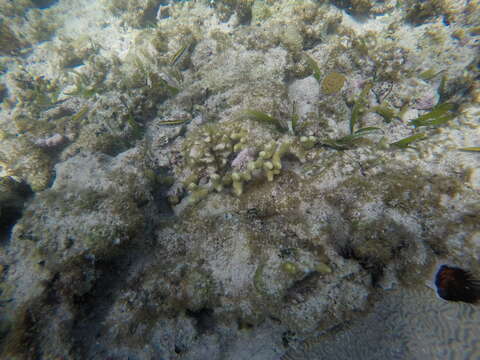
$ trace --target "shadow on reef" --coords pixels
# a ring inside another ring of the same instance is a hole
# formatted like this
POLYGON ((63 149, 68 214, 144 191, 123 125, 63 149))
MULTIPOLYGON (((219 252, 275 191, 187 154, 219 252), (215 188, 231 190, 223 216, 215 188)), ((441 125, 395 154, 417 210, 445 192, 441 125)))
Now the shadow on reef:
MULTIPOLYGON (((125 289, 125 283, 131 271, 132 266, 142 264, 144 260, 151 258, 154 230, 161 224, 169 222, 173 213, 167 200, 166 193, 169 185, 157 179, 165 179, 169 173, 169 168, 162 168, 152 172, 152 178, 147 190, 151 194, 148 199, 139 198, 132 202, 143 221, 133 222, 137 225, 124 234, 112 234, 113 237, 123 235, 121 242, 117 243, 112 238, 102 246, 88 248, 70 257, 66 253, 40 252, 36 261, 36 268, 46 279, 41 282, 41 293, 20 305, 14 310, 6 309, 12 311, 11 315, 0 318, 0 359, 38 359, 60 357, 71 359, 83 359, 89 351, 101 352, 94 344, 109 331, 103 324, 112 307, 125 289)), ((26 185, 11 198, 10 207, 3 201, 1 211, 2 237, 6 236, 17 220, 21 217, 23 202, 32 192, 26 185)), ((17 184, 16 182, 6 183, 9 178, 2 178, 2 184, 17 184)), ((94 201, 100 201, 97 194, 93 192, 94 201)), ((44 194, 53 193, 54 189, 45 190, 44 194)), ((37 239, 32 244, 38 244, 42 241, 37 239)), ((73 212, 67 211, 67 215, 72 216, 73 212)), ((48 208, 54 206, 59 203, 52 203, 48 208)))
POLYGON ((25 201, 34 194, 33 193, 29 186, 24 183, 19 183, 9 177, 0 178, 0 243, 2 243, 10 237, 11 230, 17 221, 21 218, 25 201))
POLYGON ((51 269, 52 275, 50 279, 44 282, 44 291, 40 296, 26 303, 17 310, 11 326, 6 333, 2 334, 2 358, 9 359, 42 359, 50 350, 53 354, 58 350, 71 359, 83 359, 89 348, 102 334, 102 321, 108 313, 109 309, 123 287, 125 275, 129 273, 130 266, 137 261, 137 257, 142 255, 132 246, 127 246, 111 257, 105 257, 97 261, 81 256, 55 269, 51 269), (52 326, 52 319, 57 319, 54 333, 44 330, 52 326), (60 350, 55 349, 56 345, 60 350))
POLYGON ((45 9, 54 5, 59 1, 57 0, 32 0, 32 2, 37 8, 41 9, 45 9))

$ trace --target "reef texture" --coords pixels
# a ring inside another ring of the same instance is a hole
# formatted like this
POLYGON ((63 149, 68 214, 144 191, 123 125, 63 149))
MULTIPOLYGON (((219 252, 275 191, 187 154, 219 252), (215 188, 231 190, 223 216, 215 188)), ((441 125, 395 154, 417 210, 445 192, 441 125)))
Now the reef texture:
POLYGON ((331 359, 440 358, 448 351, 462 359, 478 353, 478 333, 472 325, 480 311, 477 305, 467 307, 442 301, 425 285, 438 261, 454 263, 475 275, 480 276, 479 65, 480 4, 476 1, 350 1, 236 0, 214 1, 104 0, 0 1, 0 357, 6 359, 331 359), (455 338, 458 344, 446 350, 443 344, 461 331, 470 335, 455 338), (458 322, 449 326, 446 313, 462 314, 458 322))

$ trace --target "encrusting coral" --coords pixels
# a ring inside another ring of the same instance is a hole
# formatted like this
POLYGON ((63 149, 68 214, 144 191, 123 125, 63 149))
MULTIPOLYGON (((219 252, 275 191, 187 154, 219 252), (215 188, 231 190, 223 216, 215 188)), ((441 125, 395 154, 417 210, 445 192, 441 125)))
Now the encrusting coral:
POLYGON ((344 84, 346 80, 345 76, 337 72, 332 72, 325 77, 322 82, 322 89, 324 93, 324 94, 329 95, 334 94, 340 91, 344 85, 344 84))

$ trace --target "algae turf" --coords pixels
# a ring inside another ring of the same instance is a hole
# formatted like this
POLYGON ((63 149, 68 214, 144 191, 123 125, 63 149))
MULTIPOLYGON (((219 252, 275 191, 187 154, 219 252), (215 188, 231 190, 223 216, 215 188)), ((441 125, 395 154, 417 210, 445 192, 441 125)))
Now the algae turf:
MULTIPOLYGON (((363 219, 358 217, 358 200, 368 203, 374 201, 380 196, 381 204, 392 211, 398 211, 406 217, 416 213, 439 218, 448 218, 448 211, 446 207, 441 206, 444 196, 454 198, 463 192, 464 188, 458 178, 425 173, 418 169, 411 169, 407 172, 401 171, 388 170, 368 179, 353 177, 337 188, 338 194, 343 193, 342 187, 348 188, 351 192, 356 194, 356 202, 351 202, 347 199, 333 193, 328 195, 327 201, 333 204, 343 204, 339 209, 343 219, 350 219, 331 228, 332 239, 340 254, 347 258, 355 258, 372 274, 373 280, 377 282, 382 278, 383 269, 390 261, 401 261, 409 256, 400 255, 399 250, 409 254, 418 251, 417 247, 426 244, 434 251, 441 249, 448 234, 455 231, 455 225, 447 220, 439 231, 443 231, 444 240, 438 239, 434 241, 428 237, 424 238, 425 243, 415 234, 402 225, 387 217, 376 220, 372 223, 367 217, 363 219), (344 236, 335 234, 339 226, 348 227, 344 236), (372 189, 372 183, 378 184, 372 189)), ((399 279, 410 279, 411 272, 398 272, 399 279)), ((412 266, 407 260, 401 267, 412 266)))
POLYGON ((19 54, 22 48, 28 45, 24 40, 20 39, 13 31, 4 20, 0 20, 0 54, 5 55, 12 55, 19 54))

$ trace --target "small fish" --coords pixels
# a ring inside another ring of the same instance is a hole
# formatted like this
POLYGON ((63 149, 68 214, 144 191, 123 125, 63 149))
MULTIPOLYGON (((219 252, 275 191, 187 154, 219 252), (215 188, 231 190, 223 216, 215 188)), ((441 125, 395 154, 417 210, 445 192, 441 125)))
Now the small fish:
POLYGON ((183 44, 183 45, 172 57, 170 61, 170 65, 173 66, 178 64, 180 60, 183 56, 185 54, 189 51, 193 44, 193 41, 191 41, 183 44))
POLYGON ((189 121, 191 119, 185 118, 184 119, 180 119, 170 120, 161 121, 157 124, 162 125, 180 125, 185 123, 189 121))
POLYGON ((480 281, 474 278, 471 273, 460 268, 446 265, 441 265, 436 273, 434 283, 436 287, 437 293, 442 299, 452 301, 458 301, 470 303, 477 303, 480 299, 480 281))

